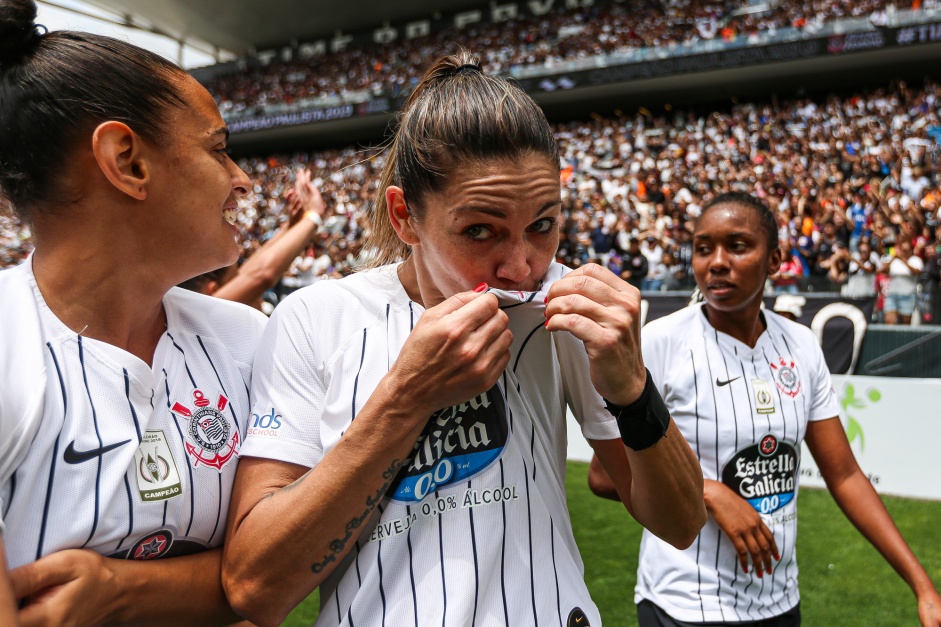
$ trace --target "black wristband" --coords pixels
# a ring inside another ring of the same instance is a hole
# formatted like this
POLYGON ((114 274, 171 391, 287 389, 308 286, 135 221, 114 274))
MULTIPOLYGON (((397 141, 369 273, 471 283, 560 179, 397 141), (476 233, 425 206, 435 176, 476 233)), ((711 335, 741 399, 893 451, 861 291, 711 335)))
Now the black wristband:
POLYGON ((638 451, 648 448, 664 437, 670 421, 670 414, 659 392, 654 385, 650 372, 646 369, 646 377, 645 386, 639 398, 629 405, 625 406, 614 405, 605 399, 606 408, 616 419, 624 444, 633 450, 638 451))

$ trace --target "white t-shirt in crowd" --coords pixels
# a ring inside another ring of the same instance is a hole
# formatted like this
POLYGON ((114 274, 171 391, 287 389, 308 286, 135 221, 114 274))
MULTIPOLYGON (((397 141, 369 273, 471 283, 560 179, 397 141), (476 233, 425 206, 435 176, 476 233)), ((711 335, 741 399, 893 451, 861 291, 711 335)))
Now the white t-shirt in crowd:
MULTIPOLYGON (((888 294, 902 295, 910 295, 915 293, 917 283, 918 273, 914 273, 902 260, 897 257, 893 257, 889 264, 888 272, 890 279, 889 285, 887 291, 888 294)), ((922 260, 913 254, 908 260, 909 265, 918 270, 920 274, 924 267, 922 260)))
MULTIPOLYGON (((498 625, 566 624, 570 615, 580 610, 593 625, 601 622, 583 579, 583 567, 573 536, 565 498, 566 404, 570 404, 587 439, 618 439, 618 427, 589 381, 585 346, 568 332, 548 333, 544 326, 544 296, 549 284, 568 270, 553 263, 540 293, 498 293, 514 337, 508 369, 491 390, 461 405, 434 413, 416 447, 347 557, 321 586, 322 609, 317 625, 498 625)), ((250 428, 243 454, 313 467, 334 447, 391 366, 424 309, 408 298, 392 265, 313 285, 290 296, 274 312, 255 363, 252 391, 253 413, 262 419, 250 428)))
POLYGON ((642 538, 635 603, 647 598, 677 620, 695 622, 755 621, 783 614, 799 602, 795 545, 797 526, 797 500, 801 447, 808 422, 836 417, 840 410, 822 352, 811 330, 768 311, 763 312, 767 327, 753 349, 710 326, 700 303, 645 325, 642 335, 643 356, 674 420, 701 461, 704 479, 723 482, 755 508, 774 535, 781 557, 770 576, 759 578, 750 564, 748 575, 742 572, 734 546, 711 517, 691 547, 681 552, 645 531, 642 538))

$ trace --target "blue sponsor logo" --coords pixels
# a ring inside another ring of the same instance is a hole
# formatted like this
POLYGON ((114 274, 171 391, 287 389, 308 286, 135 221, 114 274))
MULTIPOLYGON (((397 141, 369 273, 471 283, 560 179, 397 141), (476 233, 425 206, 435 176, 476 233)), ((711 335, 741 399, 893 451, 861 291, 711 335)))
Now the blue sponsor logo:
POLYGON ((276 413, 273 407, 269 413, 260 415, 253 413, 253 419, 252 428, 271 429, 275 430, 281 428, 281 415, 276 413))
POLYGON ((399 473, 389 492, 393 500, 408 503, 417 503, 436 490, 467 480, 483 471, 499 459, 506 445, 508 434, 506 405, 500 388, 496 385, 488 391, 464 403, 441 410, 431 417, 422 435, 415 444, 411 458, 399 473))

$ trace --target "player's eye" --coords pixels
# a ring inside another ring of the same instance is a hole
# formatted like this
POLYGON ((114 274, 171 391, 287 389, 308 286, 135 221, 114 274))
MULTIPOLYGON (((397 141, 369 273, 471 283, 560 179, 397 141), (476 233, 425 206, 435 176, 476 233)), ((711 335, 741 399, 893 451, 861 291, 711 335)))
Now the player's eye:
POLYGON ((535 222, 529 227, 529 231, 540 234, 548 233, 552 231, 556 224, 556 220, 553 218, 544 218, 535 222))
POLYGON ((478 241, 484 241, 493 237, 493 235, 489 228, 483 225, 472 225, 465 228, 463 233, 473 240, 478 241))

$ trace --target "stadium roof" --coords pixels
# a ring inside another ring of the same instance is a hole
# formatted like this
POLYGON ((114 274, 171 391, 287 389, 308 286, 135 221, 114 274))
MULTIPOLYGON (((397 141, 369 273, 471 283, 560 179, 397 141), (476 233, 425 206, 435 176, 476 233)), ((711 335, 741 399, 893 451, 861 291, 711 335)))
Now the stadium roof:
POLYGON ((287 44, 293 40, 309 41, 332 35, 338 30, 348 33, 381 26, 385 22, 400 23, 416 19, 429 18, 435 10, 449 13, 480 7, 485 4, 479 0, 355 0, 344 2, 332 0, 171 0, 91 0, 92 4, 133 19, 140 18, 178 40, 198 39, 224 50, 240 55, 287 44))

